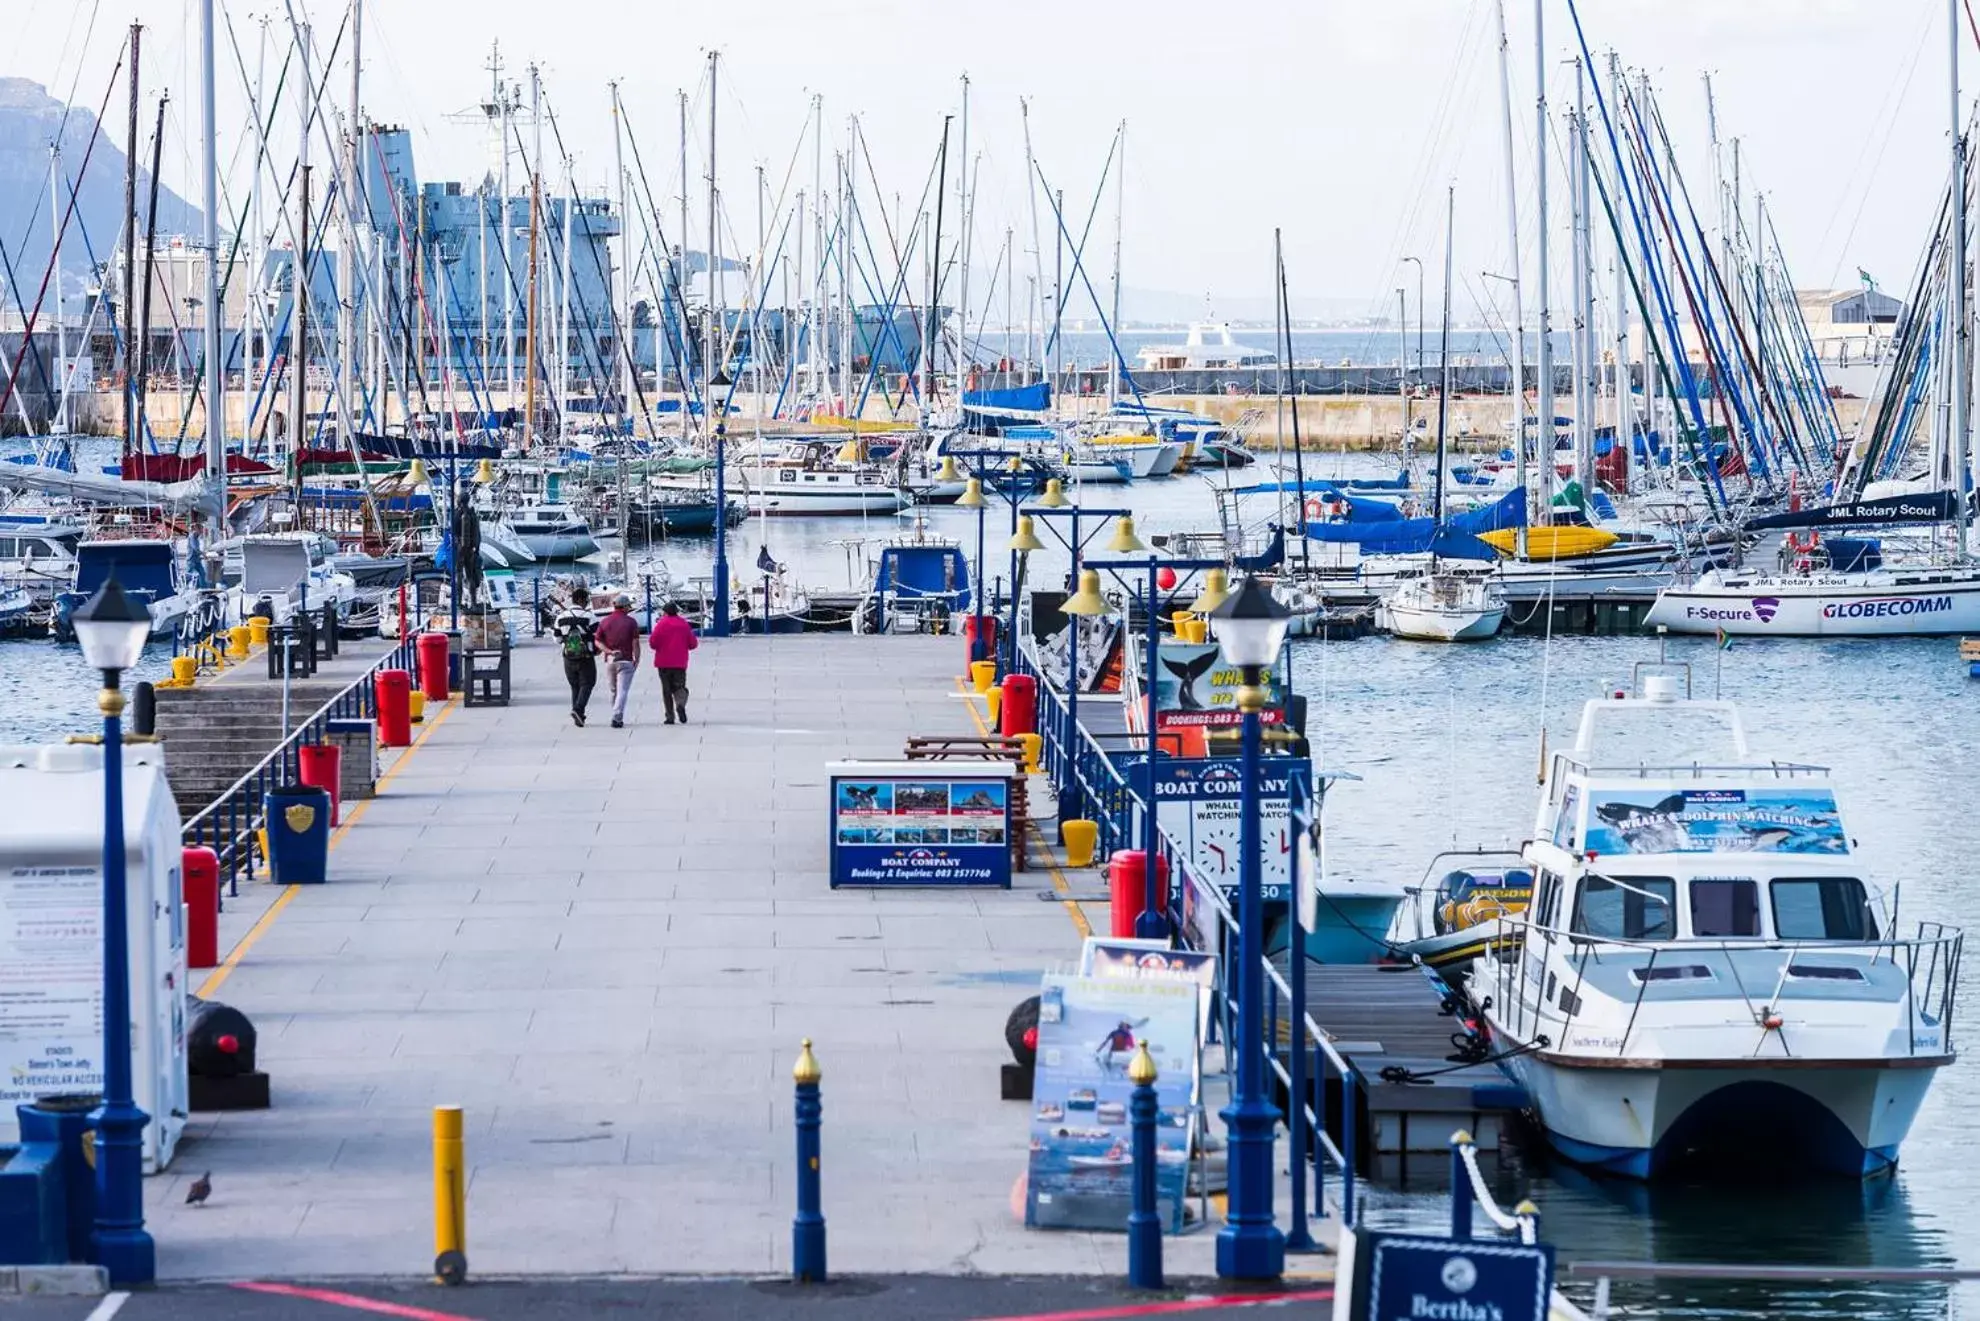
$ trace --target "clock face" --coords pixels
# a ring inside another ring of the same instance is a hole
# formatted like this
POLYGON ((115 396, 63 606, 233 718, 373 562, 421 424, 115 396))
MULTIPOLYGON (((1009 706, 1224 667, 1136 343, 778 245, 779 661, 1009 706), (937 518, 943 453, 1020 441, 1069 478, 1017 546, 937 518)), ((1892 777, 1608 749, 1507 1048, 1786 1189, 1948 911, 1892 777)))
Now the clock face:
POLYGON ((1222 885, 1237 884, 1242 864, 1240 849, 1242 820, 1221 803, 1199 803, 1192 825, 1192 864, 1202 879, 1222 885))

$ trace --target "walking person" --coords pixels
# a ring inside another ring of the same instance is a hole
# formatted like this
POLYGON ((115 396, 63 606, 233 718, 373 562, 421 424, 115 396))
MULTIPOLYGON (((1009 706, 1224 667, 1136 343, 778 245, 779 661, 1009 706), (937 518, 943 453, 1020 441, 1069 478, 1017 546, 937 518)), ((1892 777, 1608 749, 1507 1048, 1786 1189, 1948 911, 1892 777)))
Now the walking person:
POLYGON ((679 606, 671 600, 664 604, 661 615, 655 622, 649 639, 649 643, 662 688, 666 724, 686 723, 688 691, 686 683, 689 655, 699 644, 693 626, 680 614, 679 606))
POLYGON ((608 680, 613 712, 611 722, 612 728, 622 728, 640 651, 640 628, 632 613, 633 602, 630 596, 620 593, 613 601, 613 610, 597 625, 596 638, 608 680))
POLYGON ((578 585, 570 591, 568 607, 553 620, 552 631, 558 640, 563 659, 565 675, 571 691, 571 713, 574 724, 580 728, 585 725, 587 706, 598 679, 597 652, 597 622, 590 605, 590 593, 584 585, 578 585))

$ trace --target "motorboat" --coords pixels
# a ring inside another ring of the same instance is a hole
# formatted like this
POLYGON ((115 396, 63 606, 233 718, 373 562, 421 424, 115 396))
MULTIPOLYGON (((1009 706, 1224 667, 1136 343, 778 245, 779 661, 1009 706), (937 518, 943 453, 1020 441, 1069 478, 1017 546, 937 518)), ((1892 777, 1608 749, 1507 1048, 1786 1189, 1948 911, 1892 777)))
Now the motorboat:
POLYGON ((35 598, 23 588, 0 587, 0 638, 18 637, 30 635, 43 625, 38 615, 35 598))
POLYGON ((585 517, 569 504, 560 502, 543 502, 523 505, 506 510, 498 521, 536 560, 566 561, 579 559, 597 552, 599 546, 585 517))
MULTIPOLYGON (((829 442, 797 441, 786 444, 779 452, 743 464, 731 463, 727 479, 732 488, 743 493, 751 513, 780 514, 847 515, 893 513, 905 507, 910 498, 898 487, 892 465, 883 466, 855 457, 840 457, 829 442)), ((840 449, 858 451, 859 445, 849 441, 840 449)))
POLYGON ((234 624, 258 614, 277 624, 287 624, 299 613, 319 614, 326 605, 334 605, 339 618, 347 615, 358 597, 355 579, 334 564, 335 542, 310 530, 250 535, 223 547, 222 581, 231 581, 225 617, 234 624))
POLYGON ((56 595, 51 632, 61 640, 74 638, 73 614, 114 576, 130 599, 144 605, 152 617, 152 638, 171 636, 199 603, 200 593, 181 578, 175 547, 169 539, 87 540, 76 545, 77 571, 73 589, 56 595))
POLYGON ((85 529, 79 524, 62 523, 40 518, 19 519, 0 515, 0 578, 27 587, 39 587, 49 593, 67 588, 73 583, 76 570, 75 547, 85 529))
POLYGON ((1398 639, 1446 642, 1481 640, 1495 636, 1502 624, 1507 610, 1505 596, 1489 575, 1438 569, 1422 576, 1403 580, 1378 604, 1379 621, 1398 639))
POLYGON ((1387 939, 1393 956, 1422 964, 1458 987, 1475 961, 1488 953, 1507 953, 1516 947, 1516 936, 1501 923, 1501 918, 1525 912, 1532 897, 1532 874, 1516 851, 1439 852, 1429 865, 1422 882, 1404 888, 1404 898, 1391 923, 1387 939))
POLYGON ((1932 921, 1901 937, 1894 900, 1871 885, 1826 768, 1755 753, 1733 703, 1691 699, 1688 665, 1639 664, 1632 696, 1587 702, 1573 744, 1547 762, 1532 838, 1522 853, 1536 883, 1529 911, 1496 919, 1517 939, 1512 949, 1474 964, 1467 983, 1502 1068, 1524 1087, 1550 1143, 1569 1160, 1639 1179, 1679 1169, 1707 1175, 1755 1162, 1862 1177, 1891 1169, 1936 1073, 1954 1060, 1950 1034, 1962 933, 1932 921))

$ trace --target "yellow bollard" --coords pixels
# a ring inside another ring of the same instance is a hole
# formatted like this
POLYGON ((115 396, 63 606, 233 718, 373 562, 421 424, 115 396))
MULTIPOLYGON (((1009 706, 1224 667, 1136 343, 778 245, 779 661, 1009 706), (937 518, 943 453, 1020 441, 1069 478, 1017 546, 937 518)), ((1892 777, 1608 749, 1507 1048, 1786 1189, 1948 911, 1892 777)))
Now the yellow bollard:
POLYGON ((1183 634, 1184 641, 1193 644, 1202 644, 1207 641, 1208 631, 1208 622, 1205 618, 1193 617, 1186 622, 1183 634))
POLYGON ((1002 694, 1001 689, 993 687, 983 694, 986 705, 986 724, 992 732, 996 732, 1000 727, 1001 704, 1002 694))
POLYGON ((1186 639, 1187 628, 1192 616, 1190 612, 1185 610, 1178 610, 1171 613, 1172 633, 1179 639, 1186 639))
POLYGON ((249 640, 252 645, 266 648, 268 641, 268 636, 271 623, 266 617, 257 615, 251 618, 248 623, 249 635, 249 640))
POLYGON ((179 656, 173 658, 171 664, 173 682, 189 687, 194 682, 198 667, 198 660, 191 656, 179 656))
POLYGON ((230 660, 245 660, 249 654, 250 628, 245 626, 237 626, 230 629, 228 635, 229 639, 227 653, 230 660))
POLYGON ((435 1255, 434 1274, 441 1284, 457 1285, 465 1281, 467 1269, 466 1248, 463 1112, 460 1106, 435 1106, 432 1129, 435 1255))
POLYGON ((1018 736, 1023 747, 1024 761, 1024 768, 1027 774, 1037 774, 1041 772, 1041 763, 1043 743, 1042 736, 1036 733, 1025 733, 1018 736))
POLYGON ((970 664, 971 679, 976 692, 980 694, 988 694, 995 684, 997 666, 994 661, 977 661, 970 664))
POLYGON ((411 723, 423 723, 423 713, 426 700, 425 695, 422 691, 415 687, 409 694, 409 714, 411 723))
POLYGON ((1098 823, 1092 820, 1072 819, 1062 823, 1062 832, 1066 853, 1066 865, 1070 868, 1085 868, 1093 865, 1098 846, 1098 823))

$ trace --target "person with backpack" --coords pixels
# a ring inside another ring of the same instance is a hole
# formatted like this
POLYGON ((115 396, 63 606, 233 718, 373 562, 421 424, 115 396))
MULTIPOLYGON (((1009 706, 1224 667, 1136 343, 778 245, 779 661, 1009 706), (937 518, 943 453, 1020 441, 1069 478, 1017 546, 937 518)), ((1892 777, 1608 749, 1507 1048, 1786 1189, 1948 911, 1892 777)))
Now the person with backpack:
POLYGON ((598 679, 596 634, 597 623, 591 609, 589 590, 581 584, 571 590, 567 607, 552 623, 553 635, 557 638, 563 659, 564 672, 571 691, 571 713, 574 724, 581 729, 585 724, 587 706, 598 679))
POLYGON ((603 657, 613 705, 612 728, 622 728, 640 651, 641 629, 632 614, 633 600, 623 592, 615 597, 612 612, 596 625, 596 642, 603 657))
POLYGON ((689 655, 699 645, 693 626, 681 615, 678 603, 667 601, 651 632, 649 644, 662 687, 666 724, 687 723, 687 693, 686 678, 689 655))

